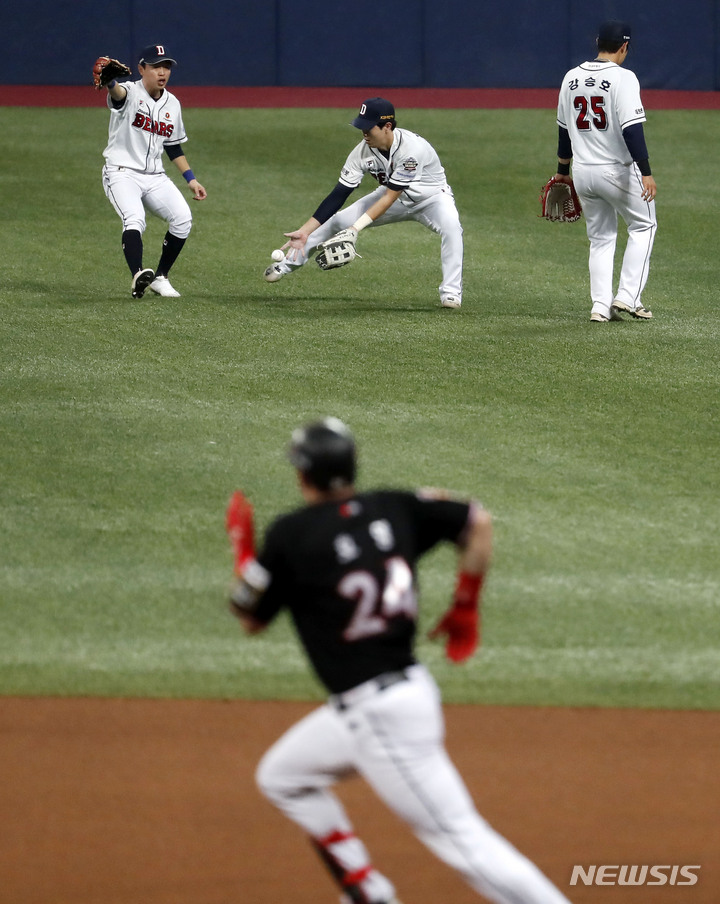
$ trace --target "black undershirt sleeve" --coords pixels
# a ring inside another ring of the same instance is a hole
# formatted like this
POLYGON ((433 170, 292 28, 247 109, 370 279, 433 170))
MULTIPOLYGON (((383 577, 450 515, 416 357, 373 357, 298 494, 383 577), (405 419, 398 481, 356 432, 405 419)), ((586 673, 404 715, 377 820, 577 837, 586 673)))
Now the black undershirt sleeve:
POLYGON ((346 186, 338 182, 335 187, 331 192, 321 203, 318 207, 313 216, 319 223, 323 224, 341 208, 354 189, 346 186))
POLYGON ((569 159, 573 157, 572 144, 568 131, 564 127, 560 126, 558 128, 558 147, 557 156, 562 159, 569 159))
POLYGON ((183 155, 184 152, 180 144, 176 144, 172 145, 166 145, 164 149, 169 159, 173 160, 183 155))
POLYGON ((649 162, 649 156, 644 135, 644 131, 642 123, 637 123, 627 127, 623 132, 623 136, 626 145, 633 159, 637 164, 643 177, 651 175, 651 170, 649 162))

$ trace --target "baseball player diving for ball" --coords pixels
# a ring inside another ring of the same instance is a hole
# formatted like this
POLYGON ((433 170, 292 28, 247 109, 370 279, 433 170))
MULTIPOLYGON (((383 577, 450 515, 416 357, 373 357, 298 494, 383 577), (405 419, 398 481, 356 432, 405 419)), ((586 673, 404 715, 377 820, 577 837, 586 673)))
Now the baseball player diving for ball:
POLYGON ((311 218, 297 230, 284 234, 289 240, 283 247, 287 258, 268 267, 263 275, 268 282, 276 282, 306 263, 316 248, 338 233, 354 245, 358 233, 366 227, 414 220, 441 236, 442 282, 438 290, 443 308, 458 309, 462 303, 463 233, 453 194, 437 152, 425 139, 410 131, 396 127, 395 109, 390 101, 378 97, 365 100, 351 124, 363 133, 363 139, 349 154, 335 187, 321 203, 311 218), (350 195, 360 184, 365 175, 370 175, 380 186, 346 208, 341 209, 350 195))
POLYGON ((122 221, 122 248, 132 275, 131 292, 133 298, 141 298, 148 288, 159 296, 180 297, 168 279, 170 270, 180 253, 191 230, 192 215, 188 204, 180 191, 164 171, 162 157, 164 151, 188 183, 194 200, 204 200, 207 196, 205 188, 198 182, 182 150, 182 144, 187 141, 180 103, 166 88, 175 61, 163 45, 150 45, 141 52, 138 68, 141 80, 121 82, 112 77, 108 82, 103 77, 104 61, 126 68, 107 58, 100 58, 95 65, 94 79, 97 89, 107 87, 107 103, 110 110, 109 141, 104 151, 105 163, 102 173, 103 188, 107 197, 122 221), (146 209, 168 223, 159 262, 155 270, 143 267, 143 236, 146 226, 146 209))
POLYGON ((641 99, 638 79, 632 71, 621 68, 628 54, 631 38, 630 25, 617 20, 608 20, 599 26, 597 40, 597 57, 568 71, 563 79, 558 98, 557 120, 559 132, 557 180, 574 185, 583 207, 590 246, 589 257, 591 308, 590 321, 602 323, 620 319, 623 312, 638 320, 650 320, 653 314, 642 305, 642 295, 648 276, 651 253, 657 228, 655 203, 656 183, 652 175, 643 127, 646 117, 641 99), (617 291, 613 294, 613 269, 618 230, 618 214, 626 221, 628 234, 617 291), (573 162, 573 177, 569 175, 571 158, 573 162))
POLYGON ((305 505, 277 518, 267 531, 262 548, 255 552, 252 505, 239 490, 232 495, 225 522, 234 549, 236 582, 231 592, 230 608, 251 635, 265 629, 284 610, 288 610, 307 655, 330 698, 288 730, 265 754, 256 773, 262 793, 304 831, 337 883, 344 904, 399 904, 393 883, 375 867, 332 786, 342 779, 358 773, 435 855, 459 873, 476 892, 495 904, 568 904, 567 898, 527 859, 480 816, 463 781, 444 747, 444 723, 439 690, 429 671, 413 656, 418 614, 416 569, 419 558, 440 543, 454 544, 458 551, 458 570, 452 602, 429 636, 444 640, 447 657, 458 664, 472 656, 480 641, 480 595, 492 551, 492 522, 489 513, 476 501, 454 499, 443 491, 355 491, 356 446, 347 425, 332 417, 296 429, 288 451, 305 505))

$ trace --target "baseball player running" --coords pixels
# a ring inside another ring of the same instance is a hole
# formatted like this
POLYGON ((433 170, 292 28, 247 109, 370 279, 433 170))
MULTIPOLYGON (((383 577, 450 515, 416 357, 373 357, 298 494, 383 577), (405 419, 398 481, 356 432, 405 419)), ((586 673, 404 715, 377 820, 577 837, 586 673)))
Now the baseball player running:
POLYGON ((390 101, 377 97, 366 100, 351 124, 363 133, 363 139, 348 156, 336 186, 306 223, 297 230, 285 234, 289 240, 282 249, 289 249, 285 260, 267 267, 263 276, 270 282, 277 281, 306 263, 316 247, 339 231, 350 228, 358 232, 366 227, 415 220, 441 236, 442 284, 438 287, 443 308, 458 309, 462 301, 463 233, 451 188, 447 183, 445 171, 435 150, 423 137, 396 126, 395 109, 390 101), (380 184, 374 191, 342 210, 342 206, 367 174, 380 184))
POLYGON ((169 273, 191 230, 192 214, 184 197, 164 171, 162 157, 164 150, 188 183, 194 200, 204 200, 208 194, 195 177, 180 146, 187 141, 179 100, 166 89, 175 61, 164 46, 157 44, 143 48, 138 65, 141 80, 124 82, 112 81, 107 85, 110 114, 109 141, 104 151, 103 186, 106 195, 123 222, 122 248, 132 275, 131 292, 133 298, 141 298, 148 288, 159 296, 180 297, 169 281, 169 273), (145 209, 168 222, 168 227, 157 269, 143 268, 143 236, 146 226, 145 209))
POLYGON ((627 56, 631 37, 630 25, 616 20, 601 23, 597 38, 597 58, 580 65, 566 73, 559 94, 557 121, 559 128, 557 179, 574 184, 583 206, 590 245, 589 262, 593 322, 609 322, 624 312, 639 320, 649 320, 653 314, 642 305, 642 294, 647 281, 650 258, 657 227, 655 206, 656 184, 651 171, 642 122, 646 120, 637 77, 630 71, 621 68, 627 56), (613 269, 618 227, 618 213, 627 224, 628 239, 623 259, 617 293, 613 294, 613 269), (573 157, 573 179, 568 175, 573 157))
POLYGON ((567 904, 567 900, 546 877, 478 814, 467 789, 444 749, 444 724, 438 687, 427 670, 415 659, 412 648, 417 622, 415 571, 418 559, 442 540, 459 547, 458 577, 452 604, 430 636, 445 638, 448 658, 459 663, 471 656, 479 643, 479 598, 492 553, 491 517, 478 503, 452 500, 445 492, 376 491, 359 493, 355 491, 356 453, 354 439, 344 424, 330 417, 294 431, 288 456, 296 469, 305 506, 279 518, 269 527, 262 550, 255 554, 252 508, 240 491, 232 495, 227 512, 227 529, 234 547, 237 582, 231 594, 231 609, 251 635, 266 628, 284 607, 288 609, 312 665, 331 695, 326 703, 293 726, 263 757, 256 774, 261 792, 305 831, 341 890, 343 904, 399 904, 393 883, 376 869, 331 786, 352 773, 359 774, 435 855, 458 871, 477 892, 496 904, 567 904))

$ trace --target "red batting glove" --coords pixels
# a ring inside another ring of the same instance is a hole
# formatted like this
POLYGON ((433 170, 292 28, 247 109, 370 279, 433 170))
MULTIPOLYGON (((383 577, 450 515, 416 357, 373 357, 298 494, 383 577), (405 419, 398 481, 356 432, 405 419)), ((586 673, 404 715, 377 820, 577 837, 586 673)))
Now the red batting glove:
POLYGON ((479 614, 477 610, 454 608, 447 612, 428 636, 432 639, 436 639, 441 636, 446 636, 446 657, 457 664, 463 662, 472 656, 479 644, 479 614))
POLYGON ((226 528, 232 547, 234 555, 234 572, 239 578, 249 561, 255 558, 253 506, 239 489, 231 496, 226 511, 226 528))
POLYGON ((480 642, 480 627, 479 596, 484 576, 461 573, 458 578, 452 606, 445 614, 437 625, 429 634, 430 639, 436 639, 442 636, 446 636, 446 657, 457 664, 463 662, 472 656, 480 642))

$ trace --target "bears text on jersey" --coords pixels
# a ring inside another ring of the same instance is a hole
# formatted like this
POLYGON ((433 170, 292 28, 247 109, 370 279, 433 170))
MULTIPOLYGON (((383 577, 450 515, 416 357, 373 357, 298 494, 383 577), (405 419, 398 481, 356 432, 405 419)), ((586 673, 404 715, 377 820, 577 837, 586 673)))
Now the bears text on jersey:
POLYGON ((174 126, 172 122, 159 122, 152 120, 152 118, 141 111, 138 111, 132 124, 132 126, 154 134, 169 138, 173 134, 174 126))

